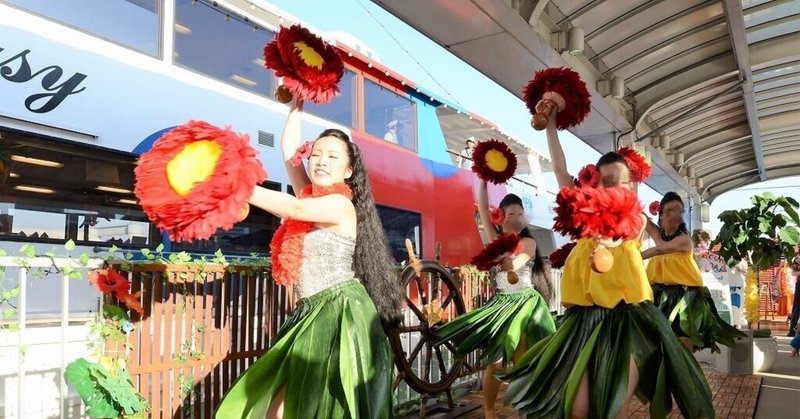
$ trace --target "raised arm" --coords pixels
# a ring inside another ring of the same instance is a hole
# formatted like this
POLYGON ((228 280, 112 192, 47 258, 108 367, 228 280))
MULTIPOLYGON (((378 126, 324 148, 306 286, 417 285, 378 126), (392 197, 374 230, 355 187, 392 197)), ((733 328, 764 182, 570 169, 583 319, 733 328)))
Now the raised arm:
MULTIPOLYGON (((569 174, 563 150, 561 146, 556 127, 556 117, 557 111, 554 109, 550 114, 546 130, 547 142, 552 163, 559 187, 574 187, 574 178, 569 174)), ((536 107, 537 113, 543 105, 541 101, 536 107)))
POLYGON ((314 198, 306 198, 300 199, 288 194, 274 191, 260 187, 256 187, 248 202, 253 205, 271 213, 280 218, 290 218, 295 220, 306 221, 336 227, 341 225, 342 232, 348 232, 351 226, 354 234, 356 220, 355 209, 349 198, 339 194, 331 194, 314 198))
POLYGON ((645 230, 650 237, 655 241, 657 245, 664 242, 662 241, 659 227, 648 217, 644 215, 645 219, 645 230))
POLYGON ((303 164, 301 164, 296 167, 291 163, 291 159, 302 144, 302 124, 303 104, 302 99, 297 99, 291 104, 281 139, 281 147, 288 176, 294 190, 299 192, 302 188, 310 183, 307 173, 303 164))
POLYGON ((487 234, 487 236, 490 242, 497 238, 498 234, 491 221, 488 198, 488 189, 487 182, 481 179, 478 190, 478 209, 481 222, 487 234))
POLYGON ((523 266, 534 257, 537 245, 534 239, 526 237, 522 238, 523 250, 512 259, 512 258, 507 257, 502 261, 501 268, 506 271, 514 271, 521 268, 523 266))

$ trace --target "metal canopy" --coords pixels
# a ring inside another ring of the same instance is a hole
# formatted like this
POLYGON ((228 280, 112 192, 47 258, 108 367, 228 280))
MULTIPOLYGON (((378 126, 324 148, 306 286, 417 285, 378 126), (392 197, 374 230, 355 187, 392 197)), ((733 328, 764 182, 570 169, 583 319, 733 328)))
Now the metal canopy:
POLYGON ((377 0, 373 1, 444 47, 516 95, 522 98, 522 86, 542 67, 567 65, 580 72, 592 92, 592 116, 572 133, 600 152, 612 150, 615 136, 634 130, 632 136, 622 136, 623 143, 642 140, 653 154, 654 176, 648 183, 657 191, 677 190, 709 202, 726 191, 755 182, 800 174, 800 0, 726 0, 722 1, 690 0, 377 0), (581 28, 585 34, 583 53, 573 56, 566 50, 571 28, 581 28), (609 87, 614 79, 624 80, 624 97, 613 97, 609 87), (684 164, 674 160, 677 154, 682 154, 684 164))

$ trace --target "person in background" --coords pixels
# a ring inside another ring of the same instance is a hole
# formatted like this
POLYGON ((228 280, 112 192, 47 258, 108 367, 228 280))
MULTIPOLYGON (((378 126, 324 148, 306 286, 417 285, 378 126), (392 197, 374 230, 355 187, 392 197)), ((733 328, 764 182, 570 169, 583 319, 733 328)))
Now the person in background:
POLYGON ((387 125, 387 131, 384 136, 384 140, 397 144, 398 142, 398 136, 397 132, 398 122, 397 120, 391 120, 387 125))
POLYGON ((472 155, 474 151, 476 144, 475 138, 471 136, 467 139, 465 147, 461 151, 457 159, 457 167, 464 169, 470 169, 472 162, 472 155))

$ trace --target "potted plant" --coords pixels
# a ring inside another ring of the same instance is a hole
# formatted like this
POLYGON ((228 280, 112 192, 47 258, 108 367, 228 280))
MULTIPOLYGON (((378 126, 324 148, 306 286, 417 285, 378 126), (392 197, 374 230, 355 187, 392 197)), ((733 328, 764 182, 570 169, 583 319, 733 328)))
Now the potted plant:
MULTIPOLYGON (((792 198, 782 196, 778 197, 768 192, 761 195, 753 196, 751 200, 753 205, 749 208, 723 211, 718 217, 723 224, 711 247, 720 244, 719 255, 732 267, 743 261, 747 263, 749 268, 746 276, 744 297, 745 316, 751 330, 760 326, 759 304, 760 300, 758 281, 760 272, 774 266, 782 257, 789 261, 794 257, 796 248, 800 241, 800 219, 798 215, 798 202, 792 198)), ((768 371, 777 354, 777 343, 773 337, 757 337, 765 332, 754 332, 754 361, 762 360, 759 366, 754 364, 755 371, 768 371)))

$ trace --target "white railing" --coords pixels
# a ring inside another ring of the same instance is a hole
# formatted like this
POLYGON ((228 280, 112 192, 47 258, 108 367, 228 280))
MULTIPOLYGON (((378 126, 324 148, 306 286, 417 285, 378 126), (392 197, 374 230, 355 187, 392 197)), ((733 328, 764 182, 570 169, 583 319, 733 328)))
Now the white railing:
POLYGON ((0 257, 0 269, 4 269, 3 284, 8 289, 18 284, 19 293, 13 301, 16 311, 13 321, 18 327, 17 331, 8 330, 8 321, 0 332, 0 360, 0 377, 7 377, 0 382, 0 418, 52 418, 83 417, 81 400, 69 392, 64 377, 65 368, 71 361, 86 355, 87 331, 85 323, 88 319, 86 313, 70 318, 70 288, 79 282, 60 273, 66 266, 83 272, 103 266, 103 259, 90 259, 84 267, 74 259, 41 257, 26 258, 0 257), (41 298, 42 286, 47 287, 48 295, 57 291, 47 285, 55 285, 53 277, 58 277, 60 310, 41 315, 30 316, 30 298, 41 298), (30 273, 38 270, 44 273, 41 278, 30 273), (41 286, 37 286, 38 281, 48 281, 41 286))

